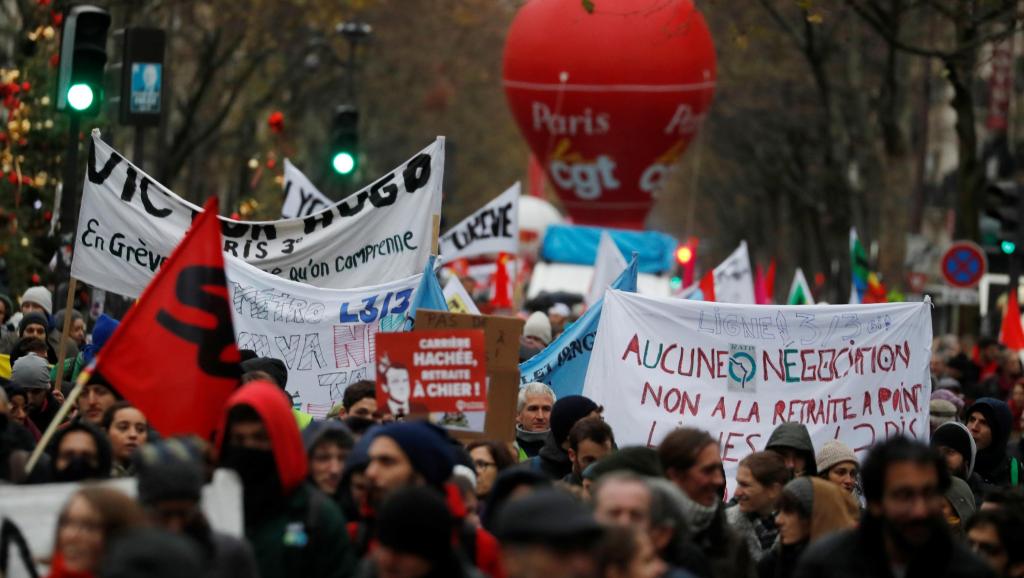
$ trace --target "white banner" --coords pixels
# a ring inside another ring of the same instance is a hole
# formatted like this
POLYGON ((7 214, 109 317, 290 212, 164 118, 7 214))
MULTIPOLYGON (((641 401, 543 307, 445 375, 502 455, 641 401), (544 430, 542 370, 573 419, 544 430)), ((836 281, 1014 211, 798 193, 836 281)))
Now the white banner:
POLYGON ((755 304, 754 278, 746 242, 742 241, 739 246, 734 252, 715 268, 713 272, 715 284, 715 301, 724 303, 755 304))
MULTIPOLYGON (((305 218, 264 222, 241 222, 220 217, 225 252, 280 277, 321 287, 353 288, 402 279, 421 272, 431 250, 431 216, 440 212, 445 140, 441 137, 398 169, 326 210, 305 218)), ((79 220, 72 274, 90 285, 131 297, 138 296, 182 237, 201 208, 175 195, 129 162, 100 139, 94 131, 79 220)))
POLYGON ((521 185, 517 182, 500 195, 444 233, 440 239, 440 252, 446 262, 450 263, 455 259, 505 252, 515 255, 518 251, 519 236, 518 207, 521 185))
POLYGON ((628 265, 627 261, 608 232, 602 231, 597 251, 593 273, 590 286, 584 300, 588 307, 592 306, 603 297, 605 291, 619 276, 628 265))
POLYGON ((481 314, 472 297, 466 289, 462 282, 457 276, 453 276, 446 284, 443 289, 443 293, 450 312, 465 313, 476 315, 481 314))
POLYGON ((316 188, 306 176, 286 158, 284 162, 284 200, 282 206, 281 215, 283 219, 299 218, 306 217, 329 208, 335 203, 316 188))
POLYGON ((288 368, 287 390, 299 408, 319 418, 327 414, 333 404, 341 401, 344 390, 349 384, 362 379, 375 380, 374 355, 377 332, 402 331, 421 274, 382 285, 346 290, 318 288, 278 278, 229 256, 225 261, 229 295, 238 347, 255 351, 258 356, 281 359, 288 368))
POLYGON ((900 434, 927 440, 932 329, 929 303, 913 303, 848 306, 749 306, 647 297, 609 289, 607 293, 582 393, 605 407, 604 417, 613 428, 619 445, 656 445, 674 428, 686 426, 708 430, 719 442, 729 484, 734 483, 737 462, 753 451, 763 450, 772 431, 784 421, 805 423, 817 449, 830 439, 839 439, 861 456, 873 443, 900 434))

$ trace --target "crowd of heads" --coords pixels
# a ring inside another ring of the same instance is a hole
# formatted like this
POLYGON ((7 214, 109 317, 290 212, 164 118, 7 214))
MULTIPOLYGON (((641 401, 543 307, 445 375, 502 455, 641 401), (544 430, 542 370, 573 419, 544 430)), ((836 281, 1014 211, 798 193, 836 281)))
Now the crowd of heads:
MULTIPOLYGON (((557 396, 550 386, 537 382, 520 387, 509 439, 457 437, 445 429, 394 410, 405 386, 398 365, 384 368, 385 403, 378 403, 378 385, 370 380, 352 383, 326 415, 317 419, 296 409, 289 395, 287 364, 243 350, 241 387, 228 400, 216 438, 162 437, 143 412, 95 374, 69 403, 67 383, 55 385, 50 294, 33 288, 23 296, 19 319, 10 323, 11 301, 0 299, 5 324, 2 344, 12 359, 11 378, 0 394, 3 442, 0 475, 8 483, 80 482, 56 517, 53 551, 46 561, 53 576, 135 576, 173 567, 166 575, 248 576, 525 577, 621 578, 761 576, 884 575, 896 568, 915 576, 923 569, 964 569, 967 575, 1024 576, 1024 506, 1017 449, 1020 427, 1020 366, 994 345, 980 341, 973 357, 948 338, 936 340, 930 445, 900 437, 853 449, 837 438, 817 444, 803 424, 780 423, 761 445, 734 463, 723 463, 721 441, 711 432, 684 425, 670 432, 654 447, 622 446, 599 404, 581 395, 557 396), (226 476, 240 484, 244 539, 217 531, 217 505, 204 502, 204 487, 226 476), (31 471, 26 460, 63 404, 73 404, 31 471), (133 478, 132 497, 101 482, 111 478, 133 478)), ((65 344, 67 381, 82 371, 118 324, 103 316, 88 333, 84 321, 65 344)), ((562 332, 572 313, 566 306, 529 317, 520 350, 534 355, 562 332)))

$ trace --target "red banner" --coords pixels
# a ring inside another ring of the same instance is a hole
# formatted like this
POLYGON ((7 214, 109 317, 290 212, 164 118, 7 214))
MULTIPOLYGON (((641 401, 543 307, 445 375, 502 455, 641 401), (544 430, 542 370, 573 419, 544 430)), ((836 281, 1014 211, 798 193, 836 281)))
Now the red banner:
POLYGON ((486 365, 484 349, 484 335, 482 330, 447 330, 394 333, 378 333, 377 338, 377 402, 382 411, 395 415, 420 415, 432 412, 461 412, 486 410, 486 365))

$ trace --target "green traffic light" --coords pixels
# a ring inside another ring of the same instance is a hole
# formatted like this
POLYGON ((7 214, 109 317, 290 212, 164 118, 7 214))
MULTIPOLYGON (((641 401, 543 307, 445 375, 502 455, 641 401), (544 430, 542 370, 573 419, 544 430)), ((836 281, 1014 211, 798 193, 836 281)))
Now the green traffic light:
POLYGON ((1000 246, 1003 253, 1009 255, 1015 253, 1015 242, 1005 240, 1001 242, 1000 246))
POLYGON ((94 98, 94 92, 91 86, 84 83, 78 83, 71 86, 67 93, 67 99, 69 104, 74 110, 83 111, 87 109, 93 104, 94 98))
POLYGON ((332 160, 332 168, 338 173, 342 175, 348 175, 355 169, 355 158, 350 152, 340 152, 335 154, 332 160))

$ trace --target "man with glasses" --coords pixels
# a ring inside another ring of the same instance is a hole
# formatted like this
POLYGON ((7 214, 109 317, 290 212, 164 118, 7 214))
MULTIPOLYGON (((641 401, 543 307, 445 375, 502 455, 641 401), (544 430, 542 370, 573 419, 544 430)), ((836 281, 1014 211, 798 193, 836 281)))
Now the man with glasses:
POLYGON ((862 479, 867 509, 859 527, 824 538, 811 546, 803 555, 795 573, 796 577, 897 577, 972 577, 993 576, 992 571, 963 545, 953 539, 942 517, 943 496, 950 484, 950 476, 941 456, 928 446, 901 436, 879 443, 871 449, 862 469, 862 479))
POLYGON ((1024 576, 1024 512, 1008 508, 984 510, 975 515, 967 525, 967 541, 972 550, 988 564, 1002 578, 1019 578, 1024 576))

